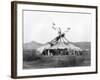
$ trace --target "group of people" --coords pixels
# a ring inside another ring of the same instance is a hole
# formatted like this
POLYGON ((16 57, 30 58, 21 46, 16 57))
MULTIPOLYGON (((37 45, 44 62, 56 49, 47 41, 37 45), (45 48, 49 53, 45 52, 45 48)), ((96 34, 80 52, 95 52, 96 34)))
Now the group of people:
POLYGON ((83 51, 76 50, 70 49, 64 48, 66 49, 61 49, 57 48, 59 49, 44 49, 41 55, 51 56, 58 55, 78 55, 79 56, 83 54, 83 51))

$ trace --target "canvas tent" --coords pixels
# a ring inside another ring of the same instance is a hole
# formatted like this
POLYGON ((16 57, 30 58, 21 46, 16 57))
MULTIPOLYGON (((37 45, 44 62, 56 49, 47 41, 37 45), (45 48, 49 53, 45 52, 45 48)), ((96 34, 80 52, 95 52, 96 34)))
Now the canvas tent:
POLYGON ((65 43, 67 44, 60 42, 62 43, 58 43, 52 46, 51 47, 49 43, 48 43, 43 46, 38 48, 37 51, 39 51, 40 54, 43 54, 44 50, 45 52, 46 50, 45 55, 50 55, 51 54, 52 56, 53 52, 57 52, 57 53, 54 54, 58 54, 58 49, 59 50, 61 51, 59 52, 63 54, 67 49, 68 53, 69 51, 71 55, 72 53, 70 52, 76 53, 74 52, 78 52, 78 55, 80 51, 81 53, 82 49, 78 47, 71 43, 65 43), (62 52, 62 51, 63 51, 64 52, 62 52))
POLYGON ((69 28, 68 27, 67 31, 62 33, 60 27, 58 28, 53 28, 53 29, 58 31, 58 36, 56 37, 52 40, 43 46, 38 48, 37 51, 41 54, 48 55, 49 54, 53 54, 51 55, 56 54, 58 54, 59 52, 60 55, 66 53, 64 54, 69 53, 78 53, 82 51, 82 49, 74 45, 73 43, 69 42, 70 41, 66 39, 65 34, 67 32, 71 29, 69 28))

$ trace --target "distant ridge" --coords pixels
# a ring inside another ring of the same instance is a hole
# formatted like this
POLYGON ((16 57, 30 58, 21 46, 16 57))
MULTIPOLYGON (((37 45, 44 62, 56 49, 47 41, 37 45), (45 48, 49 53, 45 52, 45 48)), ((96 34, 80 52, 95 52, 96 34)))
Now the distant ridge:
MULTIPOLYGON (((25 49, 36 49, 49 43, 42 44, 38 42, 34 41, 30 41, 32 42, 26 43, 23 45, 24 50, 25 49)), ((70 42, 72 43, 78 47, 80 47, 82 49, 90 49, 91 47, 91 42, 70 42)))
POLYGON ((23 47, 25 48, 23 49, 36 49, 40 47, 41 46, 43 46, 43 44, 33 41, 32 41, 28 43, 25 43, 23 47))
POLYGON ((91 42, 73 42, 73 44, 83 49, 89 49, 90 51, 91 47, 91 42))

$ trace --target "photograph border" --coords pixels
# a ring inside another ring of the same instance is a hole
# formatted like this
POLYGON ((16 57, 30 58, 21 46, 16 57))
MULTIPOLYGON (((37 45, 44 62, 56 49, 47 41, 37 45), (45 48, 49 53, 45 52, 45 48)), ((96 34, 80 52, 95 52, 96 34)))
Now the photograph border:
POLYGON ((63 4, 53 3, 48 3, 36 2, 32 2, 18 1, 12 1, 11 4, 11 78, 17 79, 18 78, 30 78, 35 77, 33 78, 38 77, 46 77, 55 76, 59 76, 74 75, 89 74, 99 73, 98 72, 98 64, 97 66, 98 62, 98 53, 97 55, 98 47, 98 7, 96 6, 82 5, 67 4, 63 4), (74 7, 79 8, 77 7, 82 8, 88 8, 92 9, 92 8, 96 10, 96 16, 95 14, 96 18, 96 26, 95 24, 96 28, 96 71, 92 72, 86 72, 74 73, 70 73, 56 74, 43 75, 39 75, 27 76, 17 76, 17 4, 26 4, 31 5, 29 4, 40 5, 48 5, 53 6, 68 7, 74 7))

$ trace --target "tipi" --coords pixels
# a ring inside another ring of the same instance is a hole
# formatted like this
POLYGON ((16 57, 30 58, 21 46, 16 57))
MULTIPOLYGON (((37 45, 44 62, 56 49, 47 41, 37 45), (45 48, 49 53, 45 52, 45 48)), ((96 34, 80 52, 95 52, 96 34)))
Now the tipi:
POLYGON ((39 53, 45 55, 50 55, 48 56, 53 55, 60 55, 65 54, 63 55, 68 55, 68 52, 70 54, 74 53, 74 56, 76 53, 79 54, 82 52, 82 49, 74 45, 74 44, 70 42, 68 41, 70 40, 66 39, 65 34, 67 32, 71 29, 69 28, 66 29, 68 30, 62 33, 61 30, 60 26, 59 28, 55 28, 54 25, 55 27, 55 23, 53 23, 53 27, 52 26, 53 29, 58 31, 58 36, 56 37, 52 40, 43 46, 38 48, 37 51, 41 52, 39 53))

